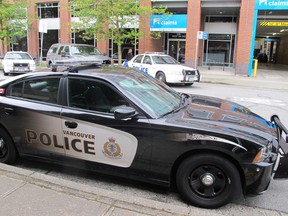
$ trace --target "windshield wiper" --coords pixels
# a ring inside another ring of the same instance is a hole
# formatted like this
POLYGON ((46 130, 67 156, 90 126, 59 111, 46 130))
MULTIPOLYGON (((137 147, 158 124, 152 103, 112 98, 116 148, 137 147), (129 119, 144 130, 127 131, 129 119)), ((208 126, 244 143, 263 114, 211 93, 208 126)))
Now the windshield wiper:
POLYGON ((184 93, 181 93, 181 99, 179 104, 178 107, 166 113, 161 116, 162 117, 166 116, 172 113, 176 113, 177 112, 188 105, 190 103, 187 103, 187 99, 189 98, 189 95, 184 93))

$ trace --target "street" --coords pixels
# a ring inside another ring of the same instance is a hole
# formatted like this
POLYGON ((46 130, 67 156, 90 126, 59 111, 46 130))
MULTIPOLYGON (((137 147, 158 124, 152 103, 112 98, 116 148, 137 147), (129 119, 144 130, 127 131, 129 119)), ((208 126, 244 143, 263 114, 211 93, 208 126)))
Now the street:
MULTIPOLYGON (((110 190, 123 194, 123 196, 135 196, 180 206, 188 206, 173 189, 169 190, 150 185, 123 179, 103 175, 67 167, 67 166, 52 165, 44 162, 38 162, 24 159, 16 166, 32 170, 56 177, 65 179, 87 185, 110 190)), ((288 127, 288 99, 287 90, 273 90, 236 86, 231 86, 218 84, 202 83, 195 83, 192 87, 172 86, 175 90, 188 93, 206 95, 228 99, 246 106, 260 115, 268 119, 274 114, 278 114, 283 123, 288 127)), ((216 210, 210 210, 225 215, 239 215, 243 208, 243 205, 251 207, 251 215, 257 215, 257 211, 252 208, 260 208, 279 211, 288 214, 288 207, 286 203, 286 198, 288 195, 288 190, 286 190, 288 183, 288 176, 286 170, 288 170, 288 165, 284 160, 280 165, 280 173, 276 173, 276 178, 271 184, 267 192, 262 195, 253 197, 240 197, 233 203, 216 210)))

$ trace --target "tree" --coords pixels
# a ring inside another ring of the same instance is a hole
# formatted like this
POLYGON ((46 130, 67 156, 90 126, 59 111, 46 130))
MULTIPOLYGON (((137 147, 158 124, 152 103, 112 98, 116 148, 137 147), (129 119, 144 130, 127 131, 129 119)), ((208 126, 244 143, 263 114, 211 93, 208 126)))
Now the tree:
MULTIPOLYGON (((12 41, 16 37, 22 37, 26 35, 27 25, 27 15, 26 11, 27 5, 27 0, 0 0, 0 41, 4 45, 8 45, 15 42, 12 41)), ((4 48, 2 45, 2 53, 4 53, 4 48)))
MULTIPOLYGON (((157 8, 153 8, 145 6, 140 6, 140 0, 73 0, 71 6, 72 13, 74 16, 79 18, 79 22, 72 22, 72 29, 77 32, 85 31, 85 36, 89 37, 89 35, 96 36, 97 40, 106 39, 111 39, 117 44, 118 56, 118 63, 121 64, 122 58, 121 46, 126 39, 130 39, 132 42, 135 37, 137 39, 145 37, 144 33, 135 28, 133 28, 129 31, 126 29, 130 26, 137 26, 139 21, 139 17, 144 16, 150 16, 150 14, 168 14, 165 7, 157 8)), ((153 32, 151 36, 157 38, 161 34, 153 32)))

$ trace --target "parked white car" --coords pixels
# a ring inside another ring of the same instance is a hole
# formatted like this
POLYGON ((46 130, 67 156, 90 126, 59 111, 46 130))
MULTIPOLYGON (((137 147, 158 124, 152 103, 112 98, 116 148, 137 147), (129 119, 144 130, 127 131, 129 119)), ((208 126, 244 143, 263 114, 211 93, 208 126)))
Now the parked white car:
POLYGON ((201 78, 200 72, 196 69, 182 65, 178 62, 172 57, 163 53, 146 53, 137 55, 127 62, 126 66, 130 67, 135 68, 154 77, 159 80, 165 83, 169 83, 182 84, 189 86, 196 82, 200 82, 201 78))
POLYGON ((2 60, 2 66, 4 75, 7 75, 11 73, 22 73, 33 72, 36 70, 36 66, 34 58, 28 53, 27 52, 17 51, 9 51, 11 52, 7 52, 2 60))

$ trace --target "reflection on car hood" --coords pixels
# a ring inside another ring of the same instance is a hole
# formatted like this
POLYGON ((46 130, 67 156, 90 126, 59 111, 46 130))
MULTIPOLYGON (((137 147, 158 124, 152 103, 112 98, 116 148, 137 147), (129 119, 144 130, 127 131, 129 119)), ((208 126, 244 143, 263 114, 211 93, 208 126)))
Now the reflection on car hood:
POLYGON ((250 139, 257 140, 271 139, 271 136, 276 136, 276 131, 273 124, 254 113, 249 110, 249 109, 231 101, 211 97, 195 95, 191 95, 191 100, 188 106, 178 112, 169 116, 166 120, 167 123, 170 123, 184 126, 185 127, 194 128, 198 130, 208 131, 235 136, 243 137, 250 139))

